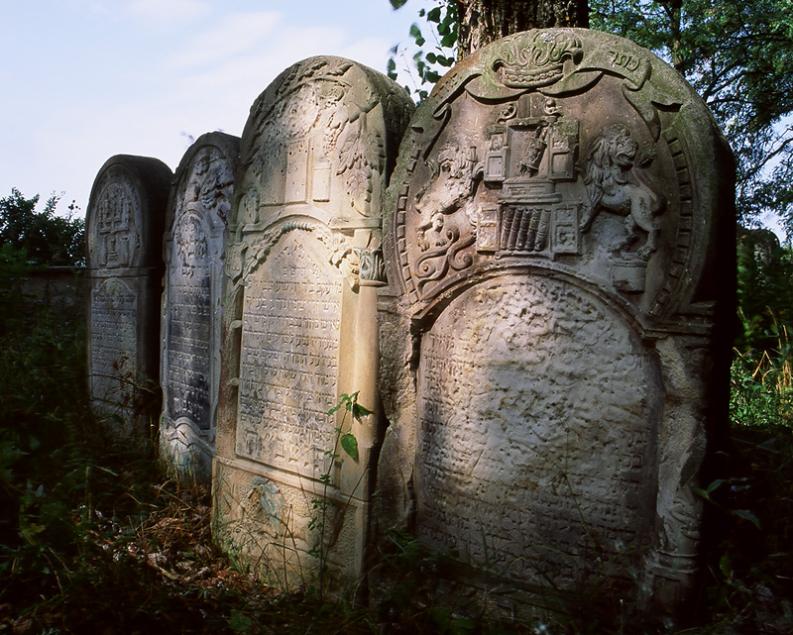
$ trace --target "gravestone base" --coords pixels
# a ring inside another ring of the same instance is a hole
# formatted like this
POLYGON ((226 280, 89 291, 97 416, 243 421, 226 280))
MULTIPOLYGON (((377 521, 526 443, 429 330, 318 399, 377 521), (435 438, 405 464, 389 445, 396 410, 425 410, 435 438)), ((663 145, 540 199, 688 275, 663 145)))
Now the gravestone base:
POLYGON ((360 583, 357 572, 361 570, 364 540, 369 506, 366 502, 343 494, 334 486, 325 491, 321 483, 286 474, 243 459, 216 458, 214 464, 213 487, 213 534, 217 543, 236 561, 243 563, 253 575, 267 584, 288 592, 318 586, 324 562, 323 586, 332 596, 347 597, 360 583), (327 510, 323 518, 321 501, 328 501, 327 510))

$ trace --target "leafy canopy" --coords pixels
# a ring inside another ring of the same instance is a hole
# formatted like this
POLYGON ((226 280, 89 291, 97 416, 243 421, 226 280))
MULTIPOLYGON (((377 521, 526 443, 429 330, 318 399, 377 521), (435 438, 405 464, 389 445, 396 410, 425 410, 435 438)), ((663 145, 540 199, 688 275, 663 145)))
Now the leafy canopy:
POLYGON ((592 27, 624 36, 652 50, 671 63, 682 73, 707 104, 731 145, 737 160, 736 202, 739 220, 747 225, 756 225, 764 212, 773 212, 781 221, 789 237, 793 236, 793 154, 793 75, 789 70, 793 65, 793 0, 751 0, 744 2, 729 0, 590 0, 590 22, 592 27))
POLYGON ((84 257, 84 219, 74 217, 78 208, 73 201, 68 207, 69 212, 66 217, 56 215, 56 209, 61 197, 53 194, 46 201, 41 211, 36 210, 39 199, 38 194, 28 199, 16 188, 12 188, 10 195, 0 199, 0 252, 4 261, 15 259, 38 265, 69 265, 82 264, 84 257))
MULTIPOLYGON (((764 214, 771 212, 780 220, 789 238, 793 238, 793 76, 789 69, 793 68, 793 0, 589 0, 590 27, 624 36, 652 50, 679 70, 706 102, 729 142, 737 158, 736 202, 739 219, 746 226, 756 226, 764 214)), ((459 7, 454 0, 436 0, 432 9, 419 11, 420 20, 410 27, 410 47, 397 45, 392 49, 387 71, 390 77, 396 78, 398 65, 414 85, 405 87, 419 100, 426 99, 429 89, 454 62, 458 31, 459 7)), ((389 0, 395 9, 402 7, 407 0, 389 0)))

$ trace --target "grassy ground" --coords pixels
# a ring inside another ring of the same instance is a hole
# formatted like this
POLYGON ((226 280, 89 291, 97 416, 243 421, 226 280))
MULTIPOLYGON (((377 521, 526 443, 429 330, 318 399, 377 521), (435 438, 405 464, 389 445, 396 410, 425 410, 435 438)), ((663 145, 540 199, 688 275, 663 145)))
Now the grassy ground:
POLYGON ((434 582, 430 559, 418 553, 408 559, 402 588, 394 591, 391 604, 376 610, 354 609, 343 603, 321 603, 309 593, 283 596, 252 581, 243 571, 235 570, 210 541, 208 492, 199 488, 181 488, 152 468, 152 452, 132 451, 112 445, 85 405, 84 339, 77 319, 64 322, 64 312, 34 311, 0 287, 0 502, 0 633, 27 634, 86 633, 549 633, 792 633, 793 627, 793 436, 791 428, 767 423, 753 427, 733 426, 722 474, 702 489, 711 519, 702 600, 692 615, 696 624, 686 630, 640 625, 593 613, 591 598, 582 598, 580 612, 563 621, 518 625, 487 624, 457 615, 429 601, 434 582))

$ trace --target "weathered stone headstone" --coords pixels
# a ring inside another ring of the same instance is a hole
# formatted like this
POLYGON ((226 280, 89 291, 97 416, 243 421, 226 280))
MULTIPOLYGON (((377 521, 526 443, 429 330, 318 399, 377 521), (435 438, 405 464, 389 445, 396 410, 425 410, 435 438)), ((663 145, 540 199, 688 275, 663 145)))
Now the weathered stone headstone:
POLYGON ((143 426, 149 417, 156 417, 159 408, 158 365, 159 310, 162 269, 161 251, 163 224, 172 173, 166 165, 155 159, 118 154, 109 159, 100 170, 93 185, 87 212, 87 240, 90 293, 88 323, 88 366, 90 398, 94 411, 101 416, 111 416, 121 436, 141 435, 145 433, 143 426))
POLYGON ((255 102, 244 132, 227 248, 223 357, 214 480, 216 535, 221 544, 252 565, 259 575, 284 586, 307 583, 321 571, 350 578, 360 574, 367 534, 371 461, 378 442, 377 359, 377 287, 383 284, 380 201, 412 105, 403 90, 382 75, 345 59, 321 56, 298 63, 281 74, 255 102), (349 432, 351 422, 342 409, 333 416, 326 414, 342 394, 354 394, 374 414, 351 426, 360 450, 357 462, 336 447, 338 426, 349 432))
POLYGON ((214 454, 215 426, 220 368, 220 344, 224 233, 232 202, 234 176, 239 150, 239 138, 215 132, 203 135, 189 148, 177 169, 166 218, 166 230, 163 247, 166 271, 164 281, 161 322, 161 360, 160 373, 163 396, 163 409, 160 422, 160 453, 167 466, 180 477, 209 481, 211 474, 211 459, 214 454))
POLYGON ((544 604, 555 592, 603 593, 618 602, 653 598, 672 608, 691 587, 698 563, 701 504, 694 492, 705 450, 707 427, 720 420, 726 400, 729 339, 717 330, 730 322, 733 242, 732 167, 728 150, 701 100, 670 67, 628 40, 592 31, 570 29, 523 32, 480 50, 444 78, 412 119, 390 187, 384 230, 390 288, 383 293, 381 386, 388 425, 378 469, 379 527, 402 523, 432 549, 453 554, 463 565, 456 597, 504 614, 518 614, 530 604, 544 604))

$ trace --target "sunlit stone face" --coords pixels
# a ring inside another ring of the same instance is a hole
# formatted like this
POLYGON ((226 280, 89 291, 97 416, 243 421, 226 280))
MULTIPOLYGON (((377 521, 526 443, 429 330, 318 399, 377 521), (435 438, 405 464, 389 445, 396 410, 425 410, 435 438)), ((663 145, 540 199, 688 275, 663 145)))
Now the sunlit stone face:
POLYGON ((653 415, 651 365, 628 327, 609 309, 590 295, 554 280, 527 276, 487 281, 458 296, 422 338, 418 391, 419 455, 417 486, 419 536, 439 550, 455 551, 464 562, 516 581, 570 588, 590 573, 625 575, 646 545, 652 500, 652 453, 657 421, 653 415))

